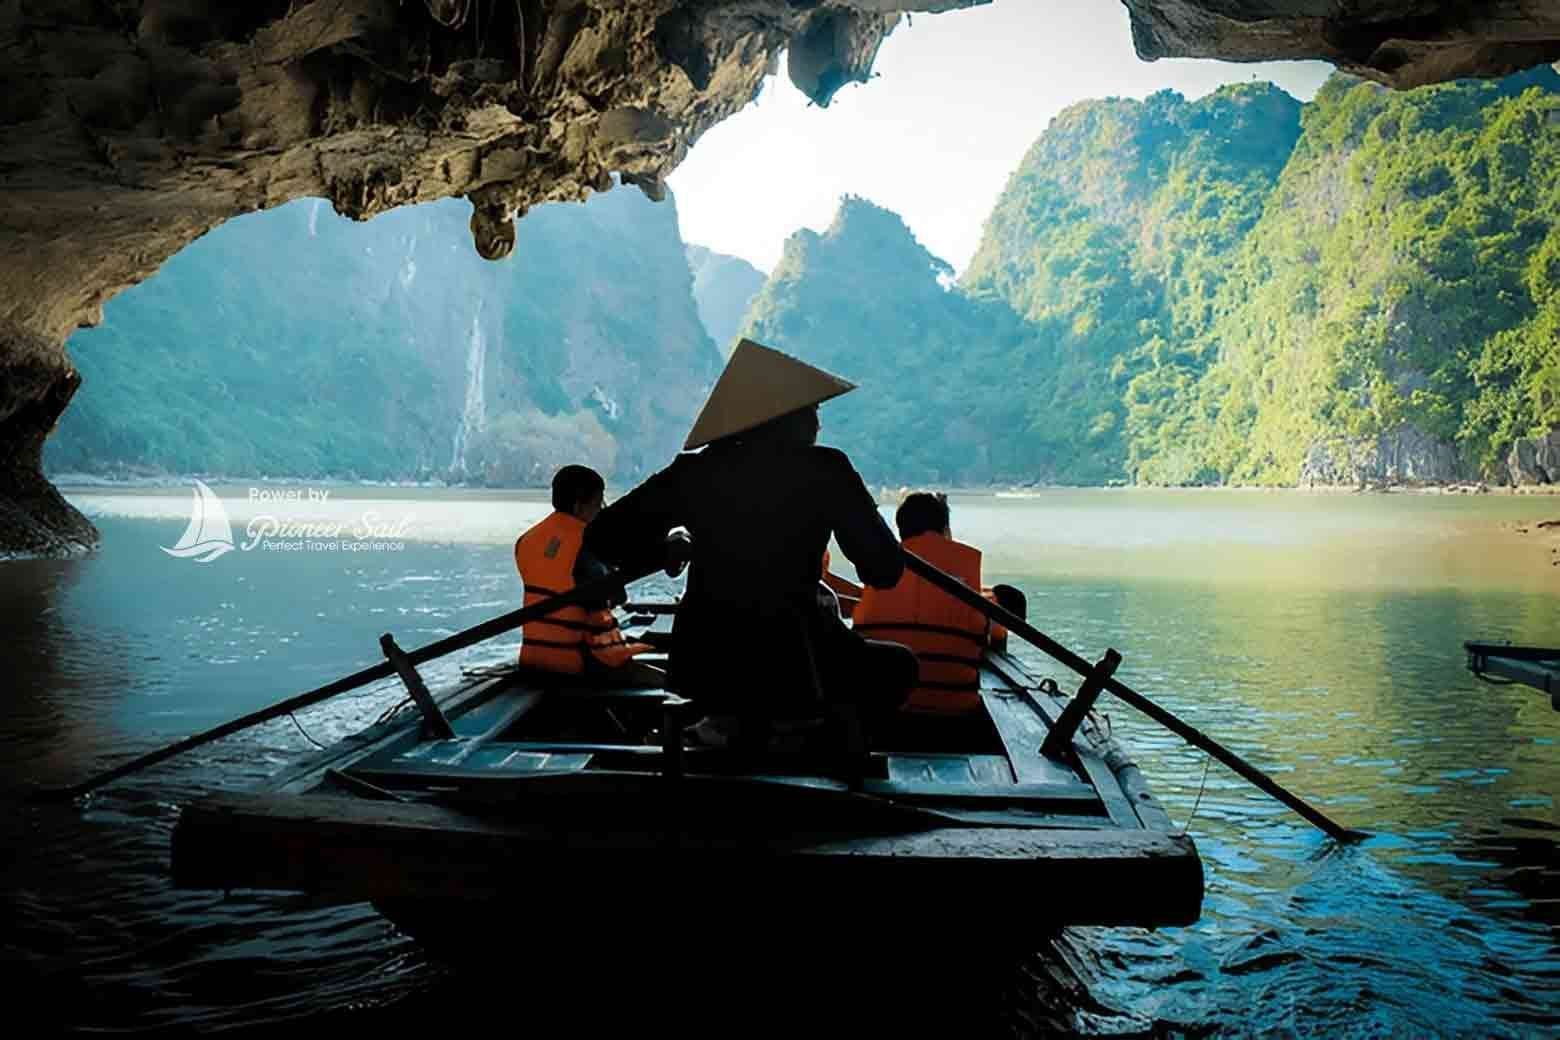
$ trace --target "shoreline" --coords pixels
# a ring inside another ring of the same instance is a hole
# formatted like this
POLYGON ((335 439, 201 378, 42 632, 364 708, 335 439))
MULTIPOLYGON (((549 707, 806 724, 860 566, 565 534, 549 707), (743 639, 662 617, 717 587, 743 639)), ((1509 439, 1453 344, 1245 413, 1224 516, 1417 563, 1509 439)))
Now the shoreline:
MULTIPOLYGON (((1321 495, 1439 495, 1560 496, 1560 484, 1524 485, 1497 485, 1463 482, 1442 484, 1329 485, 1253 485, 1247 484, 1176 486, 1135 484, 1055 485, 1018 486, 997 484, 977 486, 948 486, 934 489, 961 496, 986 496, 1011 499, 1039 498, 1050 493, 1087 491, 1137 493, 1158 492, 1198 494, 1216 492, 1321 495)), ((328 478, 191 474, 126 477, 110 477, 86 473, 61 473, 47 477, 59 491, 85 492, 160 489, 188 489, 190 481, 198 479, 212 485, 271 487, 311 486, 336 489, 439 490, 469 493, 532 493, 549 491, 546 485, 491 485, 427 481, 358 480, 335 477, 328 478)), ((908 492, 922 489, 918 486, 867 485, 879 502, 892 504, 908 492)))

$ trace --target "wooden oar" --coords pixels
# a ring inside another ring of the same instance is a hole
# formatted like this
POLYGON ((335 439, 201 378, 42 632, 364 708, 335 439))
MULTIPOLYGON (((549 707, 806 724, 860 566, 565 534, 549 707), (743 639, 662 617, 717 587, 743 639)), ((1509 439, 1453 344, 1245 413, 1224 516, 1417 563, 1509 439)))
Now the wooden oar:
MULTIPOLYGON (((31 797, 37 800, 61 800, 79 797, 114 781, 192 749, 266 721, 286 715, 395 674, 395 666, 388 660, 141 756, 68 787, 36 790, 31 797)), ((629 575, 607 574, 553 597, 494 618, 404 654, 413 666, 455 652, 581 602, 605 599, 618 588, 649 575, 653 569, 629 575)))
MULTIPOLYGON (((1198 748, 1203 750, 1263 791, 1270 795, 1337 840, 1348 843, 1368 837, 1365 833, 1344 827, 1280 785, 1269 776, 1224 746, 1135 691, 1112 675, 1102 681, 1105 689, 1198 748)), ((1094 665, 1030 625, 1022 618, 985 599, 979 592, 906 549, 903 554, 907 569, 1026 640, 1073 671, 1085 676, 1094 671, 1094 665)))

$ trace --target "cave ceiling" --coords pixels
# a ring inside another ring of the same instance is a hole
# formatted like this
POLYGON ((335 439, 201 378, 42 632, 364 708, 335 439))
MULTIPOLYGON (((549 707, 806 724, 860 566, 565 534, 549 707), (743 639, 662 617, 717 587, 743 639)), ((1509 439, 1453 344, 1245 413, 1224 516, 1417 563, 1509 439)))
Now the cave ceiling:
MULTIPOLYGON (((327 197, 341 214, 361 220, 393 207, 454 196, 470 200, 473 245, 484 257, 501 258, 517 247, 514 217, 543 202, 580 199, 621 179, 653 197, 702 132, 748 104, 785 52, 789 78, 821 106, 844 84, 867 80, 877 49, 904 15, 973 6, 977 0, 168 0, 0 0, 0 437, 18 470, 35 469, 35 450, 76 386, 63 343, 73 329, 96 322, 108 298, 149 275, 182 246, 226 219, 305 196, 327 197)), ((1393 87, 1502 73, 1560 59, 1560 3, 1553 0, 1126 0, 1135 47, 1142 58, 1321 59, 1393 87)))
MULTIPOLYGON (((95 320, 104 299, 147 275, 182 245, 228 217, 306 196, 323 196, 345 215, 363 219, 395 206, 461 194, 472 202, 473 245, 488 258, 503 257, 516 244, 512 216, 540 202, 581 198, 619 176, 654 196, 701 132, 748 104, 785 50, 792 81, 821 105, 844 83, 866 80, 879 45, 905 12, 971 7, 973 0, 403 0, 0 0, 0 275, 5 282, 0 318, 58 343, 76 326, 95 320)), ((1143 58, 1320 59, 1399 88, 1469 75, 1496 75, 1560 58, 1560 2, 1536 0, 1479 3, 1420 0, 1127 0, 1135 47, 1143 58)))

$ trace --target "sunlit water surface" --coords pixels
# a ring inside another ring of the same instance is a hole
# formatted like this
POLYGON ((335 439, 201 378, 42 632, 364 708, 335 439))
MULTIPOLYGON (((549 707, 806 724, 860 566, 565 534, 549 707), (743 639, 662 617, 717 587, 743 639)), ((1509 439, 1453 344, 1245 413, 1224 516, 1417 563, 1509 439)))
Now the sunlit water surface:
MULTIPOLYGON (((1119 704, 1106 709, 1175 820, 1195 836, 1208 873, 1204 917, 1196 926, 1158 931, 1071 930, 1045 956, 1082 979, 1089 992, 1069 1021, 1084 1033, 1545 1036, 1560 1032, 1559 714, 1534 690, 1479 684, 1464 669, 1465 638, 1560 645, 1560 544, 1518 524, 1560 515, 1560 500, 1539 498, 1057 491, 1024 498, 954 497, 955 534, 986 549, 986 577, 1022 587, 1035 624, 1091 659, 1110 645, 1125 654, 1122 677, 1373 839, 1341 850, 1240 780, 1119 704)), ((413 647, 512 608, 519 598, 511 541, 547 509, 539 495, 334 489, 326 503, 254 501, 245 487, 219 488, 239 548, 205 564, 166 555, 189 523, 190 492, 81 492, 71 496, 101 527, 103 549, 85 560, 1 564, 0 638, 9 653, 3 774, 7 789, 64 783, 374 661, 380 632, 413 647), (307 551, 248 543, 270 517, 347 525, 334 547, 307 551), (353 552, 366 513, 384 545, 353 552)), ((176 807, 203 792, 252 785, 301 752, 359 729, 401 698, 395 685, 380 684, 188 754, 71 808, 8 805, 3 813, 7 974, 46 1019, 67 1028, 118 1031, 276 1023, 325 1011, 392 1022, 399 1008, 445 1001, 460 983, 367 907, 313 907, 299 898, 174 891, 165 874, 176 807)), ((432 684, 513 654, 503 638, 423 669, 432 684)), ((649 597, 673 592, 664 579, 639 591, 649 597)), ((1034 668, 1066 678, 1033 653, 1034 668)))

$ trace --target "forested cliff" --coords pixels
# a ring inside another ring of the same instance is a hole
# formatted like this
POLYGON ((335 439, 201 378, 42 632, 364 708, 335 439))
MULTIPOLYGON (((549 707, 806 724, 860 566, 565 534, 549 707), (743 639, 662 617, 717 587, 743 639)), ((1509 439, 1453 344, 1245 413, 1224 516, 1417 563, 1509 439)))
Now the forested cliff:
POLYGON ((69 346, 85 384, 46 449, 53 472, 189 473, 380 479, 446 479, 505 484, 544 484, 559 463, 583 460, 624 481, 645 475, 674 454, 719 367, 720 359, 698 318, 674 202, 652 203, 634 189, 619 189, 580 203, 541 206, 521 220, 516 253, 496 264, 478 258, 465 242, 468 208, 456 200, 394 211, 361 225, 338 217, 324 204, 307 200, 224 224, 174 257, 157 276, 110 302, 101 328, 79 331, 69 346))
POLYGON ((1340 74, 1305 106, 1268 84, 1233 85, 1191 103, 1174 94, 1083 102, 1060 114, 1027 154, 988 218, 980 248, 958 285, 930 291, 948 273, 893 216, 851 199, 827 235, 799 234, 748 316, 751 335, 855 374, 874 390, 838 407, 840 435, 890 469, 904 403, 918 426, 906 439, 926 458, 943 458, 941 479, 1027 480, 1285 484, 1482 479, 1524 482, 1560 481, 1560 336, 1560 76, 1547 68, 1499 81, 1458 83, 1399 94, 1340 74))

